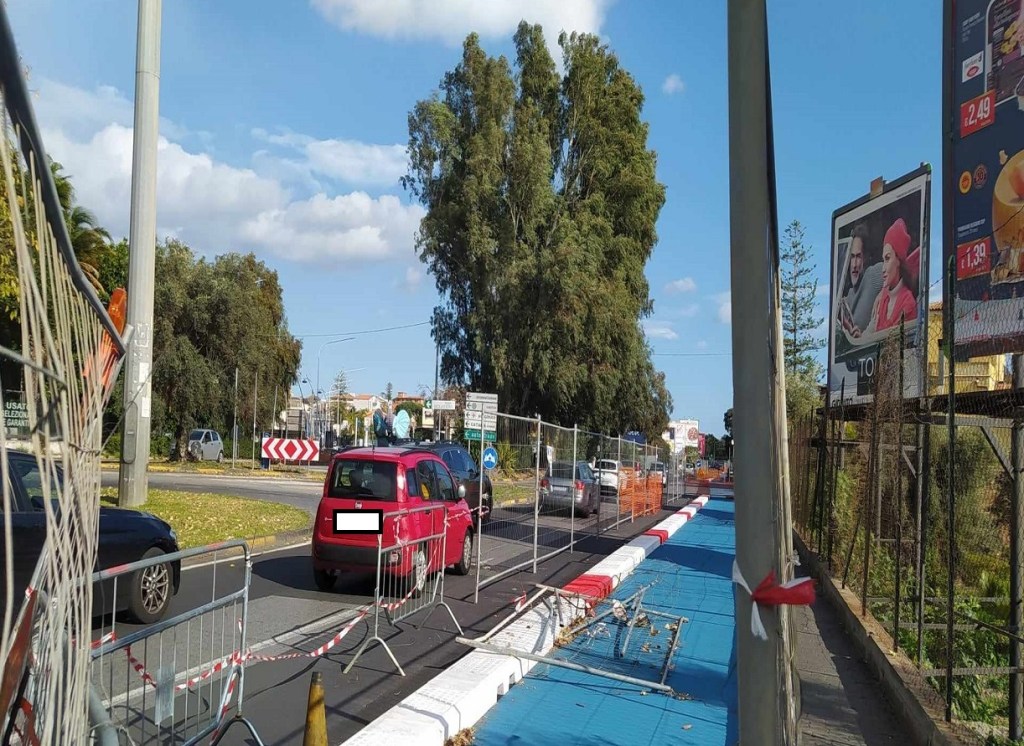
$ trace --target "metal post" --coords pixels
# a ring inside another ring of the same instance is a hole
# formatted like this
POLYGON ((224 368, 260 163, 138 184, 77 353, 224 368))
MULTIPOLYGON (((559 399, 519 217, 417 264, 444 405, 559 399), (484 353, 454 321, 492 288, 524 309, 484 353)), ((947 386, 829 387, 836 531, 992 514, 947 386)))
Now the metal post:
POLYGON ((948 421, 948 433, 947 482, 948 498, 946 507, 948 544, 947 551, 946 637, 945 719, 948 723, 952 721, 953 699, 954 609, 955 597, 956 535, 955 530, 956 424, 955 355, 953 301, 956 296, 956 275, 955 256, 951 256, 947 270, 949 287, 944 308, 945 322, 944 336, 948 355, 947 413, 948 421))
POLYGON ((232 468, 236 468, 236 463, 238 450, 237 443, 238 432, 237 421, 237 399, 239 368, 236 366, 235 370, 234 383, 233 406, 233 416, 232 439, 233 444, 232 451, 232 468))
MULTIPOLYGON (((1022 627, 1024 592, 1024 546, 1021 533, 1024 528, 1024 440, 1024 420, 1018 407, 1014 412, 1011 436, 1011 454, 1013 485, 1011 513, 1010 546, 1010 667, 1017 670, 1021 664, 1021 645, 1019 637, 1022 627)), ((1009 736, 1011 740, 1020 740, 1022 736, 1022 716, 1024 712, 1024 678, 1018 673, 1010 673, 1009 736)), ((1013 383, 1015 389, 1024 388, 1024 359, 1020 353, 1011 356, 1013 383)))
POLYGON ((257 404, 258 382, 258 370, 254 377, 254 401, 253 418, 252 441, 251 453, 252 457, 251 469, 255 469, 255 447, 257 427, 257 404))
POLYGON ((617 436, 617 458, 618 470, 615 475, 617 511, 614 525, 617 527, 620 521, 622 512, 621 497, 621 491, 622 485, 621 474, 623 469, 622 458, 622 441, 621 436, 617 436))
POLYGON ((537 563, 538 545, 540 490, 539 492, 540 476, 541 431, 542 421, 539 413, 537 419, 536 454, 535 481, 535 504, 534 527, 533 550, 533 573, 537 573, 537 563))
POLYGON ((142 505, 146 500, 151 428, 151 405, 152 333, 155 273, 157 150, 159 119, 159 79, 162 0, 139 0, 137 39, 135 117, 133 133, 133 146, 127 323, 133 328, 125 368, 124 400, 125 407, 118 503, 122 508, 142 505))
POLYGON ((484 472, 485 470, 483 461, 484 441, 483 412, 481 412, 481 428, 480 432, 481 438, 480 457, 480 468, 478 498, 477 520, 476 543, 476 581, 474 589, 474 603, 478 603, 480 584, 480 569, 484 502, 483 504, 484 484, 484 472))
POLYGON ((573 433, 573 453, 571 463, 571 478, 573 483, 572 490, 570 525, 570 534, 569 551, 571 552, 575 542, 574 530, 575 522, 575 480, 577 465, 577 446, 578 424, 574 424, 573 433))
MULTIPOLYGON (((734 429, 741 437, 734 447, 736 560, 745 578, 761 578, 773 570, 782 582, 791 576, 790 559, 785 550, 791 528, 785 506, 785 425, 779 414, 785 412, 779 305, 778 247, 766 10, 766 0, 728 0, 730 166, 731 286, 734 298, 732 331, 733 347, 734 429)), ((749 633, 752 603, 747 593, 736 593, 739 742, 781 746, 796 742, 796 693, 793 687, 789 616, 784 607, 759 609, 769 638, 763 642, 749 633)))

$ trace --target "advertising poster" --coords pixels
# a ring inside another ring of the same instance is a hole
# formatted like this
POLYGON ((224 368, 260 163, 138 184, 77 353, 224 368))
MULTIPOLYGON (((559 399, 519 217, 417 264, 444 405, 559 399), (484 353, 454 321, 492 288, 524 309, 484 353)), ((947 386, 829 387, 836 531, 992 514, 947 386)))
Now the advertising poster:
MULTIPOLYGON (((955 348, 958 358, 1024 351, 1024 53, 1024 3, 1020 0, 960 0, 946 5, 946 99, 952 111, 946 111, 947 133, 945 192, 952 209, 951 224, 947 222, 944 260, 945 272, 956 271, 955 296, 951 305, 955 348)), ((944 283, 944 298, 949 289, 949 282, 944 283)))
POLYGON ((903 329, 905 346, 904 397, 911 398, 921 395, 924 370, 922 357, 926 349, 928 279, 930 167, 923 167, 886 185, 877 197, 866 196, 836 211, 833 215, 829 326, 828 382, 830 402, 856 404, 870 402, 881 342, 903 329))

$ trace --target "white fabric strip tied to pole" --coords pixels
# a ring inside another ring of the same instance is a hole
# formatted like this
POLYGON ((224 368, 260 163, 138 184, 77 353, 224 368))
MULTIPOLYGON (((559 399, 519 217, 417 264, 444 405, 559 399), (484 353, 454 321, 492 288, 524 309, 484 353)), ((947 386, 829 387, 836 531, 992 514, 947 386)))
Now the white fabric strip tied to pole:
POLYGON ((743 588, 752 599, 751 615, 751 632, 756 638, 767 641, 769 637, 759 614, 759 603, 768 606, 791 605, 811 605, 815 599, 814 582, 812 578, 795 578, 782 584, 777 584, 774 569, 752 590, 739 569, 738 562, 734 559, 732 571, 733 582, 743 588))

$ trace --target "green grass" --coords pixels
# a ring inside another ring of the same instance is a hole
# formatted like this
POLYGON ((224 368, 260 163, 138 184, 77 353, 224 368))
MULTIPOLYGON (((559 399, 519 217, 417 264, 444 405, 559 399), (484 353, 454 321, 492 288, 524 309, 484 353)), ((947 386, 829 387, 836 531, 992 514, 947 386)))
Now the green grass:
POLYGON ((200 462, 186 461, 173 462, 165 459, 151 459, 148 468, 149 472, 202 474, 251 477, 256 478, 287 478, 322 483, 324 479, 324 472, 293 465, 275 465, 269 470, 251 468, 251 461, 238 459, 236 468, 231 467, 230 458, 219 464, 215 461, 204 461, 200 462))
POLYGON ((507 504, 517 502, 532 502, 535 498, 536 493, 534 485, 532 483, 528 485, 493 482, 494 497, 494 503, 497 505, 507 504))
MULTIPOLYGON (((160 489, 149 489, 147 502, 140 508, 167 521, 175 531, 182 549, 195 547, 234 538, 246 539, 309 527, 311 519, 305 510, 282 504, 227 495, 185 492, 160 489)), ((117 507, 117 488, 106 488, 101 491, 101 505, 117 507)))

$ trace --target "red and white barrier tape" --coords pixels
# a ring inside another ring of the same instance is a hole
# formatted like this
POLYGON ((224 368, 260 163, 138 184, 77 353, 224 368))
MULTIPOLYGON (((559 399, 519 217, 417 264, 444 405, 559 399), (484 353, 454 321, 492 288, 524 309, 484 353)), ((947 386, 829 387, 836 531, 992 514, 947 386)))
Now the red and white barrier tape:
POLYGON ((810 578, 797 578, 782 584, 777 584, 774 569, 752 591, 743 577, 735 558, 732 573, 733 582, 740 585, 752 598, 751 621, 751 630, 754 636, 762 640, 768 640, 768 635, 760 617, 759 604, 768 606, 791 605, 811 605, 815 599, 814 581, 810 578))

